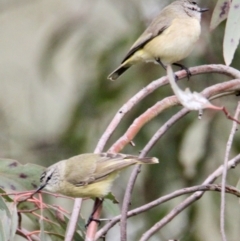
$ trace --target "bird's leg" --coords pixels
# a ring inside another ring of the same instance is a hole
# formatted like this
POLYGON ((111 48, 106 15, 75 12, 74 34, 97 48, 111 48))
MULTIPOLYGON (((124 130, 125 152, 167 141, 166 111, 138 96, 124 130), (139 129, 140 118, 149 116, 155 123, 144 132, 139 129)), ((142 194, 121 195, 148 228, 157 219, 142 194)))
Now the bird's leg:
POLYGON ((166 71, 166 66, 161 62, 160 58, 157 58, 155 59, 157 63, 159 63, 166 71))
POLYGON ((104 199, 97 198, 95 202, 94 208, 90 216, 86 225, 85 226, 86 229, 92 221, 94 221, 98 223, 99 224, 100 224, 100 220, 98 219, 96 219, 93 217, 95 213, 102 203, 104 199))
MULTIPOLYGON (((161 62, 160 58, 157 58, 156 61, 158 63, 166 70, 166 66, 161 62)), ((174 73, 175 79, 176 82, 178 80, 178 76, 175 74, 174 73)))
POLYGON ((186 71, 188 80, 189 80, 192 75, 189 69, 185 66, 181 64, 177 63, 173 63, 173 65, 180 67, 181 69, 186 71))

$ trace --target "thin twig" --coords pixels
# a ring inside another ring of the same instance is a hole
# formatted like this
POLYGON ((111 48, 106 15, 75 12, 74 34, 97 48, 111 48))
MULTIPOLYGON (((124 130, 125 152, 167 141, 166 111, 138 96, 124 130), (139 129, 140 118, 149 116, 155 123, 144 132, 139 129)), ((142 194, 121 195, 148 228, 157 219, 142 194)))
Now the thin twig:
MULTIPOLYGON (((226 149, 224 161, 224 165, 222 178, 222 182, 221 201, 220 222, 220 228, 222 239, 223 241, 227 241, 227 239, 225 231, 225 190, 227 174, 227 168, 230 152, 232 145, 234 136, 236 132, 237 128, 237 123, 235 122, 233 122, 231 131, 226 145, 226 149)), ((240 112, 240 102, 238 102, 238 104, 234 118, 237 120, 240 112)))
MULTIPOLYGON (((136 181, 138 174, 140 171, 141 167, 140 165, 136 165, 133 170, 129 179, 126 189, 123 201, 121 213, 121 222, 120 231, 121 241, 126 241, 127 239, 127 214, 130 203, 132 193, 134 185, 136 181)), ((143 157, 142 155, 141 157, 143 157)))
POLYGON ((31 238, 27 230, 21 229, 18 228, 16 232, 16 234, 17 234, 22 237, 28 240, 29 241, 34 241, 32 240, 36 241, 40 241, 40 239, 35 235, 31 235, 31 238))
POLYGON ((147 123, 166 109, 176 105, 178 104, 178 99, 174 96, 169 96, 159 101, 147 110, 137 118, 134 121, 129 127, 125 133, 113 144, 109 150, 110 153, 120 152, 126 145, 132 141, 132 140, 146 123, 147 123))
POLYGON ((152 137, 145 147, 143 149, 141 152, 144 156, 147 155, 148 152, 156 143, 170 128, 172 126, 180 119, 185 116, 185 115, 189 113, 189 112, 190 111, 185 108, 184 108, 178 112, 174 115, 163 125, 157 131, 152 137))
MULTIPOLYGON (((186 208, 192 204, 194 202, 201 198, 204 193, 204 191, 197 191, 178 205, 163 218, 147 231, 143 234, 140 240, 141 241, 146 241, 155 233, 168 223, 181 212, 186 208)), ((208 177, 202 184, 202 185, 209 184, 213 183, 223 172, 223 165, 222 165, 217 169, 210 175, 208 177)), ((228 163, 228 169, 231 168, 235 167, 236 165, 240 163, 240 154, 234 158, 230 161, 228 163)))
POLYGON ((67 227, 66 235, 64 240, 67 241, 72 241, 72 236, 73 238, 74 234, 77 224, 81 208, 82 203, 82 199, 80 198, 76 198, 74 204, 71 217, 67 227))

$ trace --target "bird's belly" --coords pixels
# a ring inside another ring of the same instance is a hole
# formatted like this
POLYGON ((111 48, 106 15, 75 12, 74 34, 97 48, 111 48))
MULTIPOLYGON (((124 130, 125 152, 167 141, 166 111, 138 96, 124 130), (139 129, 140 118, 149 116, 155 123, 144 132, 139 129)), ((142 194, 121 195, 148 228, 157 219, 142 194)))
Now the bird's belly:
POLYGON ((68 186, 67 187, 61 188, 61 192, 60 190, 58 191, 64 195, 74 197, 85 198, 98 197, 103 197, 109 193, 113 182, 116 177, 117 177, 118 173, 116 172, 109 175, 104 179, 91 184, 89 184, 82 186, 76 186, 70 183, 66 184, 66 183, 64 184, 68 186))
POLYGON ((158 57, 164 65, 169 64, 177 62, 185 58, 190 54, 193 49, 195 44, 199 37, 201 28, 200 29, 200 24, 198 20, 192 19, 192 20, 182 23, 180 19, 176 22, 173 21, 172 25, 161 34, 150 41, 144 47, 142 51, 146 52, 145 54, 148 58, 145 60, 154 60, 158 57))

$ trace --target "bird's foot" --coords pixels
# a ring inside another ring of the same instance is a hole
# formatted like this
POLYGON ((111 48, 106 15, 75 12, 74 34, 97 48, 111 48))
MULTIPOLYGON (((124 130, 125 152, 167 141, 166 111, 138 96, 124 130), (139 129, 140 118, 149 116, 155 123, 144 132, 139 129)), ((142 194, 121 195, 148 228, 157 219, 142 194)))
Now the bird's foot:
POLYGON ((101 222, 99 219, 96 219, 91 216, 90 216, 87 223, 86 222, 85 228, 89 228, 88 227, 92 221, 97 222, 99 226, 101 222))
MULTIPOLYGON (((185 66, 181 64, 177 63, 173 63, 173 65, 180 67, 181 69, 186 71, 187 76, 188 80, 189 80, 192 75, 189 69, 185 66)), ((178 78, 177 79, 178 81, 178 78)))

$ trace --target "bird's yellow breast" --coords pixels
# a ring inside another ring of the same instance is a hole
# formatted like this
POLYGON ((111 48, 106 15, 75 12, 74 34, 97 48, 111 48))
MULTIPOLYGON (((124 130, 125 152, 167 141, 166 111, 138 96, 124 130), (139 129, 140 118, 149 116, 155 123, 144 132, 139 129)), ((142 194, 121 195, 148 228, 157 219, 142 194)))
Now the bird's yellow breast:
POLYGON ((85 197, 102 197, 108 194, 114 181, 118 174, 118 172, 114 172, 109 175, 105 178, 99 181, 93 182, 95 183, 88 184, 81 186, 77 186, 71 183, 64 181, 59 188, 59 190, 53 190, 67 196, 84 198, 85 197))
POLYGON ((179 61, 185 58, 190 54, 193 49, 195 44, 199 37, 201 30, 200 22, 196 19, 187 17, 188 18, 175 19, 172 21, 171 26, 166 29, 163 33, 154 38, 146 44, 143 48, 139 50, 130 58, 133 63, 141 61, 155 61, 156 58, 159 58, 163 64, 168 65, 166 64, 171 64, 179 61))

